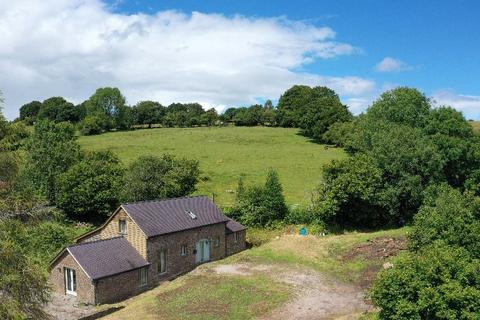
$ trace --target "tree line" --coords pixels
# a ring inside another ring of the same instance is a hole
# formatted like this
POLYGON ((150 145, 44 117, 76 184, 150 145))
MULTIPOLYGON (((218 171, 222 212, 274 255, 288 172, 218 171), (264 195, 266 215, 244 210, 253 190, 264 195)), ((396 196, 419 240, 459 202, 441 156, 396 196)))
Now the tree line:
POLYGON ((34 101, 21 106, 19 120, 31 125, 40 120, 48 120, 56 122, 69 122, 75 124, 82 134, 87 135, 97 134, 111 130, 124 130, 139 126, 151 127, 157 125, 168 127, 181 127, 210 126, 232 124, 239 126, 257 126, 257 125, 300 128, 303 134, 319 142, 330 142, 330 138, 325 134, 332 125, 349 121, 353 119, 348 107, 342 104, 337 94, 331 89, 324 87, 312 87, 301 85, 295 85, 282 94, 276 107, 271 100, 267 100, 264 105, 256 104, 249 107, 227 108, 224 113, 219 115, 214 108, 206 110, 199 103, 173 103, 168 106, 164 106, 154 101, 141 101, 131 107, 126 104, 126 100, 118 88, 100 88, 87 100, 76 106, 62 97, 52 97, 42 102, 34 101))

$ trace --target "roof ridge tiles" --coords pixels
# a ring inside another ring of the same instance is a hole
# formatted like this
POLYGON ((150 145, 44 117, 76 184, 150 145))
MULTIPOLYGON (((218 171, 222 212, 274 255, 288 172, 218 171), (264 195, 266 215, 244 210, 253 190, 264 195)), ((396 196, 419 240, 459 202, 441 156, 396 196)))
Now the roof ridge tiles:
POLYGON ((190 195, 188 196, 183 196, 171 198, 160 199, 146 200, 130 202, 126 202, 121 204, 121 206, 126 205, 131 205, 145 203, 164 202, 174 200, 184 199, 193 198, 207 197, 208 199, 208 195, 190 195))
POLYGON ((83 242, 77 243, 71 244, 73 245, 68 245, 67 248, 75 247, 89 244, 101 242, 112 240, 120 238, 124 238, 124 236, 123 235, 112 237, 111 238, 101 239, 100 239, 92 241, 83 242))

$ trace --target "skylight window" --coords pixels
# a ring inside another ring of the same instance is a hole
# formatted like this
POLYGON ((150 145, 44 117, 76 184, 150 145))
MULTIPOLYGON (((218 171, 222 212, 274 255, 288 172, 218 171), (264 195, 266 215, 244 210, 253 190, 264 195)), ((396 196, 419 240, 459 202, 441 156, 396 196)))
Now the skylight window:
POLYGON ((186 210, 186 213, 193 219, 197 219, 197 217, 192 211, 188 210, 186 210))

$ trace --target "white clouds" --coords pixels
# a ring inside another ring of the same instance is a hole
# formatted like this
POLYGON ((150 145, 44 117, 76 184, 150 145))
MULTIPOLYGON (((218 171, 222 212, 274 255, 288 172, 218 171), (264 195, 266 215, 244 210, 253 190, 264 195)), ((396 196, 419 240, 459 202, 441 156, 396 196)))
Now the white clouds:
POLYGON ((412 70, 412 67, 400 60, 389 57, 385 57, 384 59, 375 66, 375 70, 379 72, 400 72, 405 71, 412 70))
POLYGON ((458 110, 463 112, 466 118, 471 119, 480 119, 480 96, 475 96, 458 94, 452 91, 446 90, 440 90, 433 94, 433 99, 438 107, 444 105, 453 107, 458 110))
POLYGON ((12 118, 17 115, 19 106, 33 99, 43 99, 53 95, 61 95, 78 102, 88 97, 99 86, 119 86, 131 104, 141 99, 155 99, 165 104, 175 101, 198 101, 209 106, 246 104, 255 102, 258 97, 276 98, 292 84, 327 85, 338 91, 339 95, 359 95, 374 89, 374 81, 358 77, 331 77, 294 71, 317 59, 323 59, 355 53, 356 49, 350 45, 335 41, 335 31, 326 27, 322 28, 281 18, 251 18, 239 16, 229 17, 217 14, 204 14, 196 12, 189 15, 173 11, 159 12, 153 15, 142 14, 128 15, 113 13, 99 0, 18 0, 0 2, 0 88, 5 94, 8 116, 12 118))

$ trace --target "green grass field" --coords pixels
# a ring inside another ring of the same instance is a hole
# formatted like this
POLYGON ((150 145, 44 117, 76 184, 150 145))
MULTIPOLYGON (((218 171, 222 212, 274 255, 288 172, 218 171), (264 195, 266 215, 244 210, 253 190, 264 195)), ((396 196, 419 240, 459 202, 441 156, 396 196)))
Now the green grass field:
MULTIPOLYGON (((329 277, 322 283, 336 289, 337 285, 348 283, 360 286, 359 282, 371 269, 374 275, 389 258, 384 259, 378 256, 378 252, 383 252, 382 247, 375 247, 375 239, 400 239, 405 237, 408 232, 408 228, 397 229, 367 233, 358 232, 322 237, 311 236, 303 237, 291 233, 278 236, 272 232, 270 241, 258 247, 240 253, 222 260, 203 265, 199 269, 118 304, 100 306, 96 310, 101 313, 108 309, 118 310, 106 316, 104 320, 139 319, 159 319, 166 320, 189 319, 209 320, 262 318, 295 297, 299 292, 299 288, 281 280, 285 270, 307 275, 314 269, 329 277), (240 266, 239 270, 248 273, 218 273, 214 271, 218 265, 240 266), (348 254, 357 248, 371 248, 360 255, 348 254)), ((332 317, 332 319, 356 319, 355 315, 343 317, 332 317)), ((375 313, 367 315, 363 319, 376 319, 375 313)), ((359 292, 364 292, 365 289, 358 288, 359 292)))
POLYGON ((109 149, 116 153, 126 165, 142 155, 158 155, 167 153, 199 160, 202 173, 202 180, 199 184, 197 194, 215 195, 218 203, 225 206, 232 205, 234 198, 234 192, 240 174, 245 173, 245 183, 263 183, 268 167, 278 170, 288 204, 304 204, 309 202, 311 191, 321 179, 321 167, 332 160, 345 157, 344 150, 336 148, 327 148, 323 145, 313 143, 298 133, 298 129, 259 127, 203 127, 201 128, 160 128, 108 133, 100 135, 80 137, 80 144, 87 150, 109 149))
POLYGON ((480 121, 471 121, 468 123, 470 123, 472 127, 474 132, 478 134, 480 134, 480 121))

